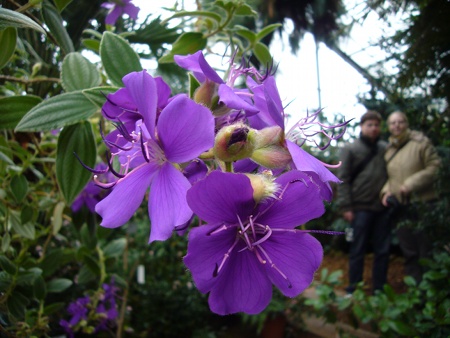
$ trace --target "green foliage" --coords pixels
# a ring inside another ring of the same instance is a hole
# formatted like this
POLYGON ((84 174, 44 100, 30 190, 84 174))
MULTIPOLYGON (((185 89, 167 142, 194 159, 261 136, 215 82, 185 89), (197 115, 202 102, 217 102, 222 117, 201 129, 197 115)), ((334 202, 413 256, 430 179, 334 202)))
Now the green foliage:
POLYGON ((11 57, 14 53, 16 46, 17 35, 17 31, 15 27, 7 27, 0 31, 0 45, 2 46, 2 50, 0 52, 0 70, 9 61, 11 57))

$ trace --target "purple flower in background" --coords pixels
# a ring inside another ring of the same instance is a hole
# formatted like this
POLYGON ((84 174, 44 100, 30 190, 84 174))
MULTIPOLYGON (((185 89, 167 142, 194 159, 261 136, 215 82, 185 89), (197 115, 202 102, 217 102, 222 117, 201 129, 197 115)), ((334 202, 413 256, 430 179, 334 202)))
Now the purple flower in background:
POLYGON ((69 321, 63 320, 60 321, 60 325, 64 328, 69 337, 74 337, 74 328, 79 322, 83 320, 87 320, 88 312, 88 307, 87 307, 91 300, 90 297, 86 296, 78 299, 68 305, 67 312, 72 316, 69 321))
POLYGON ((105 23, 109 25, 115 25, 116 21, 120 17, 124 14, 128 14, 129 17, 135 20, 137 19, 140 8, 131 3, 131 0, 114 0, 113 3, 109 2, 102 3, 101 7, 109 9, 108 14, 105 19, 105 23))
POLYGON ((197 288, 203 293, 209 293, 209 304, 212 311, 222 315, 240 312, 255 314, 261 312, 270 302, 272 295, 272 284, 279 288, 285 296, 295 297, 311 284, 314 273, 321 263, 323 251, 319 241, 304 231, 294 229, 298 226, 325 213, 319 187, 311 176, 299 171, 293 171, 283 174, 274 181, 279 188, 274 197, 265 199, 256 206, 253 196, 254 191, 247 175, 214 171, 190 189, 187 196, 188 202, 193 211, 208 224, 192 229, 189 235, 188 254, 183 260, 191 272, 197 288))
MULTIPOLYGON (((148 207, 151 224, 150 241, 168 239, 176 227, 184 224, 193 216, 186 200, 186 194, 192 183, 183 174, 180 165, 195 159, 214 145, 214 120, 211 111, 182 94, 172 98, 160 112, 158 108, 158 89, 154 78, 144 71, 128 74, 123 80, 130 97, 137 109, 134 113, 143 118, 136 121, 136 128, 131 132, 119 126, 119 136, 128 143, 117 145, 108 140, 108 146, 118 150, 112 154, 118 158, 121 165, 120 171, 114 173, 120 178, 116 181, 111 193, 96 206, 96 212, 102 216, 102 226, 112 228, 121 226, 129 220, 141 204, 150 186, 148 207)), ((114 102, 119 107, 121 102, 114 102)))
MULTIPOLYGON (((88 183, 79 195, 76 197, 71 206, 72 212, 78 212, 85 205, 91 213, 95 213, 95 207, 98 202, 108 195, 109 191, 104 189, 99 186, 93 181, 89 181, 88 183)), ((101 177, 96 180, 100 181, 109 181, 113 178, 111 173, 107 172, 101 177)), ((107 164, 101 163, 95 167, 95 171, 101 172, 107 170, 107 164)))

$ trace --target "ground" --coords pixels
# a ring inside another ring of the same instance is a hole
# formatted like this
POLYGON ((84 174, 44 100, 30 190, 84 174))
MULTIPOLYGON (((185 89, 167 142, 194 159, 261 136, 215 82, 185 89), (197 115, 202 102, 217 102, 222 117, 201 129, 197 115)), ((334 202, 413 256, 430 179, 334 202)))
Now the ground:
MULTIPOLYGON (((341 289, 348 285, 348 254, 338 251, 333 251, 324 254, 324 258, 320 270, 326 268, 330 271, 342 270, 343 272, 341 289)), ((388 273, 388 283, 397 293, 401 293, 405 291, 405 286, 403 282, 404 275, 403 268, 403 257, 397 254, 391 254, 388 273)), ((373 254, 366 255, 364 270, 364 283, 369 291, 371 287, 371 282, 373 258, 373 254)))

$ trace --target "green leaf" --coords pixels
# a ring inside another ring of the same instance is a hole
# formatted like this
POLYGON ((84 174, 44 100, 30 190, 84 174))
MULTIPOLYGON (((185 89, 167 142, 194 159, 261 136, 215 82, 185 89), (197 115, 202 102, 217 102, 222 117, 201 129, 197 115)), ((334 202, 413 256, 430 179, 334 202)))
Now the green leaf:
POLYGON ((416 332, 412 328, 410 324, 409 323, 405 323, 401 321, 397 320, 393 321, 389 321, 389 326, 396 332, 404 336, 406 336, 410 337, 414 336, 416 332))
POLYGON ((194 94, 197 88, 200 87, 200 82, 190 73, 188 74, 189 80, 189 97, 192 98, 194 97, 194 94))
POLYGON ((45 30, 38 24, 23 14, 10 10, 0 7, 0 29, 3 29, 7 27, 26 28, 30 28, 38 31, 44 34, 46 34, 45 30))
POLYGON ((92 174, 81 165, 74 154, 75 153, 85 165, 94 168, 96 156, 96 144, 91 124, 88 122, 80 122, 78 124, 64 128, 61 133, 58 140, 56 159, 56 176, 61 192, 69 206, 86 185, 92 174))
POLYGON ((9 314, 13 316, 15 319, 19 320, 24 318, 27 305, 29 304, 29 301, 27 297, 26 297, 22 294, 16 291, 15 291, 8 297, 7 302, 7 306, 9 314))
POLYGON ((45 100, 30 110, 21 120, 15 129, 15 131, 26 131, 30 132, 41 131, 47 131, 59 128, 85 120, 97 111, 98 108, 90 101, 85 97, 81 91, 77 91, 58 95, 45 100))
POLYGON ((72 41, 64 25, 63 24, 63 20, 58 11, 50 2, 46 0, 42 4, 42 14, 45 22, 50 31, 56 40, 63 53, 67 54, 75 51, 72 41))
POLYGON ((123 77, 128 74, 135 71, 141 71, 142 67, 140 63, 140 59, 138 55, 129 44, 128 41, 118 35, 106 31, 103 35, 100 45, 100 55, 102 63, 106 73, 113 84, 114 85, 122 87, 124 86, 122 80, 123 77))
POLYGON ((18 203, 22 202, 28 192, 28 182, 24 175, 16 175, 11 178, 10 188, 12 193, 15 199, 18 203))
POLYGON ((94 51, 95 53, 99 53, 100 47, 100 41, 95 39, 84 39, 81 41, 84 46, 88 49, 94 51))
POLYGON ((9 260, 6 256, 2 255, 0 255, 0 266, 2 269, 4 271, 11 275, 15 275, 17 271, 17 268, 15 264, 9 260))
POLYGON ((64 291, 70 287, 73 283, 71 280, 63 278, 57 278, 52 280, 47 283, 47 292, 52 293, 59 293, 64 291))
POLYGON ((43 300, 45 297, 47 293, 47 291, 45 281, 42 276, 40 276, 34 281, 33 290, 35 298, 39 300, 43 300))
POLYGON ((272 57, 268 48, 265 44, 259 42, 254 46, 253 51, 258 60, 260 61, 262 65, 266 66, 266 67, 272 63, 272 57))
POLYGON ((246 4, 240 4, 238 8, 236 9, 235 14, 235 15, 246 16, 257 16, 258 14, 257 12, 252 9, 252 7, 246 4))
POLYGON ((25 270, 21 269, 18 274, 17 280, 17 284, 22 286, 24 285, 28 286, 32 284, 34 284, 35 280, 42 275, 42 270, 39 268, 36 267, 25 270))
POLYGON ((244 26, 236 25, 235 28, 234 32, 238 35, 245 38, 246 39, 252 44, 256 42, 256 34, 252 31, 245 27, 244 26))
POLYGON ((72 2, 72 0, 54 0, 56 6, 59 12, 62 12, 66 6, 72 2))
POLYGON ((67 92, 86 89, 100 85, 100 75, 95 65, 93 64, 79 53, 75 52, 67 54, 63 61, 61 71, 61 81, 63 87, 67 92))
POLYGON ((168 19, 161 23, 164 25, 166 21, 168 21, 175 18, 188 16, 197 17, 207 17, 217 22, 217 24, 220 24, 222 17, 218 14, 214 12, 208 11, 181 11, 176 13, 168 19))
POLYGON ((183 55, 192 54, 200 50, 202 50, 206 47, 207 39, 203 37, 203 33, 190 32, 186 32, 181 35, 174 43, 170 52, 162 57, 157 61, 160 63, 167 63, 174 62, 174 55, 183 55))
POLYGON ((79 271, 78 276, 78 282, 80 285, 85 284, 96 279, 97 279, 98 275, 95 274, 89 269, 87 265, 83 265, 79 271))
POLYGON ((104 255, 107 257, 115 257, 122 256, 124 251, 127 244, 126 238, 119 238, 108 243, 103 250, 104 255))
POLYGON ((97 260, 94 256, 90 255, 84 255, 83 257, 83 261, 86 265, 87 267, 94 275, 99 276, 101 271, 99 262, 97 260))
POLYGON ((51 252, 46 254, 46 255, 39 265, 43 272, 44 277, 48 277, 52 275, 63 263, 64 258, 63 251, 62 249, 58 248, 51 252))
POLYGON ((58 312, 63 309, 66 305, 67 304, 63 302, 59 302, 57 303, 53 303, 45 307, 43 312, 44 314, 45 315, 49 315, 58 312))
POLYGON ((13 278, 9 274, 4 271, 0 271, 0 292, 3 292, 7 291, 10 287, 12 283, 13 278))
POLYGON ((30 95, 25 95, 21 96, 13 96, 5 97, 0 99, 0 129, 14 129, 25 114, 42 101, 41 97, 30 95))
POLYGON ((256 34, 256 39, 259 41, 272 32, 278 28, 282 26, 282 24, 276 23, 277 24, 272 24, 265 27, 260 31, 256 34))
POLYGON ((17 31, 15 27, 8 27, 0 31, 0 46, 2 46, 0 53, 0 69, 4 67, 8 62, 14 53, 16 46, 17 35, 17 31))
POLYGON ((6 252, 9 248, 11 240, 11 237, 9 233, 5 233, 2 238, 1 249, 2 252, 6 252))
POLYGON ((35 237, 35 228, 33 224, 31 223, 23 223, 21 222, 21 218, 18 212, 12 212, 10 213, 9 222, 11 227, 16 233, 25 238, 33 240, 35 237))
POLYGON ((80 240, 83 245, 88 249, 90 249, 85 252, 85 254, 89 254, 89 250, 93 250, 96 248, 97 244, 97 238, 95 232, 95 228, 91 228, 86 224, 85 224, 81 227, 80 232, 80 240))
POLYGON ((97 87, 83 90, 82 92, 85 97, 89 99, 95 105, 100 108, 103 106, 106 101, 106 95, 116 92, 119 88, 117 87, 107 86, 103 86, 101 87, 97 87))
POLYGON ((54 235, 58 234, 62 226, 63 217, 63 213, 65 205, 65 203, 61 201, 56 204, 56 205, 53 212, 52 225, 53 229, 52 230, 53 235, 54 235))

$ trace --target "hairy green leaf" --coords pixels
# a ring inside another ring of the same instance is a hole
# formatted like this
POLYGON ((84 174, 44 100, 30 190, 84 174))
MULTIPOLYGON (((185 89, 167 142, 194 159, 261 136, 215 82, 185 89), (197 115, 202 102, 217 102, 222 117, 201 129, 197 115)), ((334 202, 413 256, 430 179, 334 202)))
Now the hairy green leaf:
POLYGON ((39 97, 31 95, 25 95, 23 96, 13 96, 5 97, 0 99, 0 129, 14 129, 25 114, 42 101, 43 100, 39 97))
POLYGON ((111 81, 116 86, 123 87, 122 77, 130 73, 136 71, 141 71, 142 67, 140 63, 140 59, 137 53, 133 50, 128 41, 120 36, 110 32, 104 32, 100 45, 100 55, 102 63, 106 73, 111 81))
POLYGON ((90 167, 94 167, 96 156, 96 144, 91 124, 88 122, 79 122, 81 123, 64 128, 61 133, 58 140, 56 160, 56 176, 61 192, 69 206, 85 186, 91 177, 91 173, 80 164, 75 155, 76 154, 84 164, 90 167))
POLYGON ((72 41, 64 25, 63 24, 63 20, 58 11, 49 1, 44 1, 42 4, 42 12, 44 20, 50 31, 56 40, 63 53, 67 54, 75 51, 72 41))
POLYGON ((31 19, 23 14, 10 10, 0 7, 0 29, 3 29, 7 27, 26 28, 30 28, 38 31, 44 34, 46 34, 45 30, 41 26, 31 19))
POLYGON ((8 62, 14 53, 16 46, 17 35, 17 31, 15 27, 8 27, 0 31, 0 46, 3 46, 0 50, 0 69, 4 67, 8 62))
POLYGON ((95 105, 100 108, 103 106, 106 101, 106 97, 108 94, 116 92, 119 88, 117 87, 107 86, 103 86, 101 87, 97 87, 83 90, 82 92, 85 97, 89 99, 95 105))
POLYGON ((47 283, 47 292, 52 293, 59 293, 64 291, 72 285, 74 283, 70 280, 65 278, 55 278, 47 283))
POLYGON ((76 52, 67 54, 63 61, 61 71, 61 80, 63 88, 68 92, 72 91, 81 90, 97 86, 100 84, 100 75, 95 65, 93 64, 78 52, 76 52))
POLYGON ((181 35, 174 43, 170 52, 162 57, 157 61, 160 63, 167 63, 174 62, 174 55, 183 55, 192 54, 196 52, 205 48, 206 47, 207 39, 203 37, 203 34, 194 32, 186 32, 181 35))
POLYGON ((45 100, 29 111, 21 120, 15 129, 17 131, 28 131, 32 132, 37 131, 46 131, 59 128, 85 120, 97 111, 97 107, 83 95, 81 91, 76 91, 55 96, 45 100))

